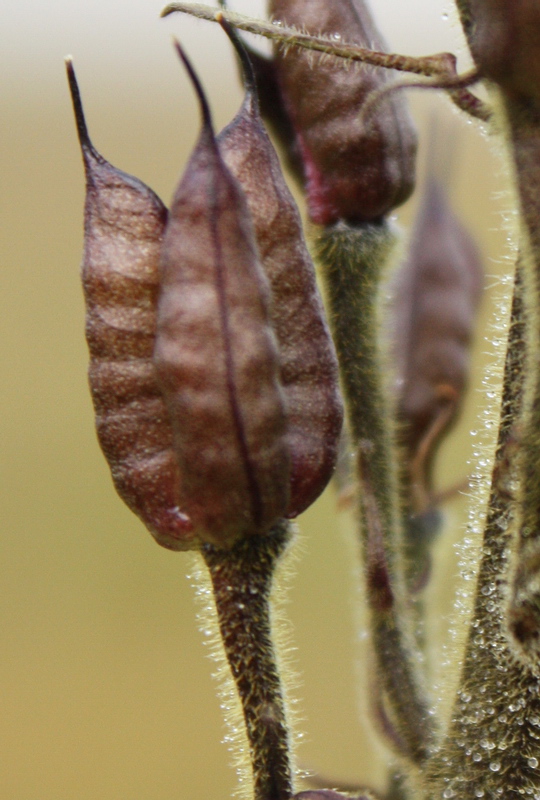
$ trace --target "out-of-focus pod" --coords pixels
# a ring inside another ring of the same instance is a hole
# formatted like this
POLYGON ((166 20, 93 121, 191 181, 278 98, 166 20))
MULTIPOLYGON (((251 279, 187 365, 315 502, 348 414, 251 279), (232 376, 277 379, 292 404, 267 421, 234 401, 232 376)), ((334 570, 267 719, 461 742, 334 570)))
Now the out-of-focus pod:
POLYGON ((466 227, 451 210, 445 190, 436 178, 430 177, 427 181, 413 231, 408 256, 395 281, 393 335, 398 377, 398 414, 404 425, 404 439, 410 452, 416 452, 423 442, 430 455, 442 434, 456 417, 467 385, 471 343, 474 331, 477 311, 483 288, 483 271, 479 251, 466 227))
MULTIPOLYGON (((415 132, 402 93, 394 93, 379 104, 364 122, 360 117, 360 111, 368 95, 386 85, 389 79, 387 70, 356 63, 344 65, 343 60, 326 54, 317 54, 298 47, 284 48, 278 45, 275 51, 275 67, 285 107, 293 125, 303 166, 306 193, 311 219, 318 224, 329 225, 341 219, 354 222, 378 219, 406 200, 413 190, 417 141, 415 132)), ((379 51, 386 49, 364 0, 269 0, 269 10, 273 19, 312 33, 329 35, 330 41, 352 43, 379 51)))

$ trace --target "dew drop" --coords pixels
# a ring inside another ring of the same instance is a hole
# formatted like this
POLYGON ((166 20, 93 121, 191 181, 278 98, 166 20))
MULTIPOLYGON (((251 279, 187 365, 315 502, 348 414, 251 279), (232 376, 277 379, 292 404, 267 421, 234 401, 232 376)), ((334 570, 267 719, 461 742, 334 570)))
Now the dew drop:
POLYGON ((494 762, 490 762, 489 767, 492 772, 497 772, 500 770, 501 766, 500 762, 496 761, 492 761, 494 762))
POLYGON ((530 757, 527 761, 528 766, 532 768, 537 768, 539 763, 538 759, 534 757, 530 757))
POLYGON ((485 749, 490 750, 494 749, 495 748, 495 744, 493 742, 486 739, 482 739, 480 742, 480 746, 485 749))

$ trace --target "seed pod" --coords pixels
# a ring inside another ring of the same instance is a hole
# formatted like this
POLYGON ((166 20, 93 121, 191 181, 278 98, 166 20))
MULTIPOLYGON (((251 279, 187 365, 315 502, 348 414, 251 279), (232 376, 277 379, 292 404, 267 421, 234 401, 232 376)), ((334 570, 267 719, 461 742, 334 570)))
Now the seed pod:
POLYGON ((469 0, 471 23, 468 32, 468 36, 472 54, 484 77, 491 79, 511 94, 540 99, 540 8, 537 0, 523 0, 511 4, 511 12, 508 0, 469 0))
POLYGON ((327 485, 336 464, 338 442, 343 420, 343 410, 339 387, 337 359, 316 283, 314 267, 305 243, 299 212, 283 177, 278 157, 266 133, 260 115, 254 75, 249 58, 238 38, 227 25, 226 30, 238 51, 244 67, 246 95, 239 113, 218 137, 219 149, 230 170, 242 186, 254 224, 255 235, 264 270, 270 282, 272 299, 271 321, 278 342, 281 384, 285 394, 288 418, 287 441, 291 457, 291 495, 286 516, 295 517, 313 503, 327 485))
POLYGON ((427 183, 414 229, 408 258, 397 278, 394 333, 399 384, 399 416, 406 423, 405 440, 413 454, 423 440, 431 453, 440 436, 455 418, 466 387, 469 359, 469 349, 474 329, 475 316, 483 287, 483 273, 479 252, 468 231, 451 210, 442 185, 433 177, 427 183))
MULTIPOLYGON (((315 55, 300 48, 290 48, 285 51, 277 48, 275 60, 286 108, 293 124, 302 156, 310 216, 314 222, 327 225, 342 219, 353 221, 376 220, 405 201, 413 190, 416 147, 416 136, 402 96, 396 93, 380 104, 365 124, 359 118, 359 112, 366 97, 386 84, 389 79, 386 70, 353 64, 345 70, 341 60, 328 55, 315 55)), ((269 8, 272 18, 317 34, 322 33, 347 42, 378 50, 385 50, 384 45, 367 8, 361 0, 270 0, 269 8)))
POLYGON ((172 433, 152 362, 155 328, 155 312, 159 275, 159 253, 168 212, 157 196, 139 180, 118 170, 99 155, 89 139, 74 71, 70 59, 66 64, 86 173, 85 234, 82 274, 87 311, 86 333, 90 354, 89 380, 95 410, 98 439, 110 467, 116 490, 129 507, 146 525, 159 544, 174 550, 188 549, 194 545, 193 525, 179 507, 179 473, 172 447, 172 433))
POLYGON ((201 538, 220 546, 231 546, 239 536, 265 532, 287 510, 289 466, 284 400, 279 385, 279 360, 269 320, 269 287, 258 258, 251 219, 241 190, 223 162, 214 137, 208 106, 197 78, 178 45, 180 53, 196 89, 201 105, 203 121, 201 135, 174 197, 162 247, 160 292, 154 360, 174 431, 175 448, 182 476, 182 502, 201 538))

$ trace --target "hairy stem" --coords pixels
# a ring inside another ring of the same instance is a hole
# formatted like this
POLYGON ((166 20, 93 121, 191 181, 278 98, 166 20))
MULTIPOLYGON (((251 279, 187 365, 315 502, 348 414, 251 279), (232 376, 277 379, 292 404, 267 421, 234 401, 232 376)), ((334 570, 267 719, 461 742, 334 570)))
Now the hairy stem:
POLYGON ((353 228, 340 223, 320 235, 316 247, 326 283, 331 321, 342 373, 343 388, 348 406, 349 426, 357 454, 362 524, 362 543, 373 640, 383 689, 390 706, 392 719, 407 756, 416 764, 426 759, 432 737, 432 725, 422 687, 412 631, 412 617, 406 591, 401 546, 399 495, 392 431, 389 427, 390 409, 385 396, 378 343, 377 296, 381 272, 392 248, 393 236, 386 224, 367 224, 353 228))
POLYGON ((540 341, 540 105, 533 99, 508 94, 504 98, 521 213, 525 277, 527 289, 529 327, 527 340, 529 356, 526 370, 527 380, 526 392, 527 414, 518 434, 523 454, 523 461, 519 496, 521 516, 518 541, 516 548, 513 594, 508 611, 510 631, 519 654, 540 678, 540 481, 540 360, 538 356, 538 345, 540 341))
POLYGON ((201 550, 210 573, 223 645, 242 704, 250 749, 254 783, 254 800, 289 800, 293 793, 289 748, 289 736, 278 668, 271 637, 270 598, 274 570, 291 537, 289 523, 281 522, 267 535, 245 537, 230 550, 223 550, 206 544, 201 550))
POLYGON ((227 9, 221 4, 219 11, 210 6, 188 0, 181 0, 167 5, 160 14, 164 17, 176 12, 185 13, 209 21, 218 22, 223 19, 236 28, 268 38, 281 43, 284 47, 297 46, 345 59, 349 61, 356 61, 384 68, 437 78, 434 83, 412 84, 404 88, 426 88, 447 90, 454 104, 469 115, 487 121, 491 116, 491 111, 485 103, 465 88, 474 78, 472 73, 456 74, 456 57, 450 53, 441 53, 423 57, 417 57, 379 52, 348 43, 337 44, 335 39, 328 36, 317 36, 285 25, 279 21, 270 22, 248 17, 227 9))
POLYGON ((443 53, 422 57, 417 57, 379 52, 348 43, 339 44, 329 36, 317 36, 286 25, 278 21, 271 22, 248 17, 222 7, 218 11, 213 7, 187 0, 167 4, 161 13, 162 18, 178 11, 209 21, 219 22, 220 16, 233 27, 274 40, 288 46, 298 46, 350 60, 369 64, 374 66, 428 76, 448 76, 449 79, 456 78, 458 85, 464 80, 463 76, 455 76, 456 57, 451 53, 443 53))
POLYGON ((504 377, 500 426, 492 476, 490 494, 473 610, 456 701, 452 713, 452 722, 439 753, 429 766, 427 797, 439 800, 440 796, 468 800, 480 797, 506 797, 524 793, 532 795, 540 790, 540 774, 536 768, 540 736, 540 695, 538 683, 527 668, 516 660, 506 632, 505 610, 510 558, 517 535, 516 505, 513 493, 519 469, 515 436, 523 408, 526 343, 523 272, 519 264, 516 275, 504 377))
POLYGON ((540 338, 540 107, 526 99, 506 97, 505 104, 522 219, 523 247, 526 286, 529 290, 530 344, 531 359, 527 366, 528 384, 530 388, 530 414, 523 432, 524 472, 521 496, 522 502, 522 539, 540 538, 540 360, 535 356, 540 338))

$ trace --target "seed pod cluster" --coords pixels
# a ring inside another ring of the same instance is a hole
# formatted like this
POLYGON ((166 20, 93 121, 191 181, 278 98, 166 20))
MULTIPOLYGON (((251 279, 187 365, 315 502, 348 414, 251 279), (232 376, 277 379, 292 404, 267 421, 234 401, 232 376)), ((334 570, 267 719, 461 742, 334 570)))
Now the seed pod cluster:
MULTIPOLYGON (((318 56, 299 48, 279 49, 275 53, 275 65, 285 104, 294 128, 303 163, 307 197, 311 219, 316 223, 328 225, 342 219, 355 222, 378 219, 406 200, 413 190, 416 147, 416 136, 402 96, 395 94, 379 105, 365 124, 359 117, 360 109, 369 94, 382 88, 388 79, 386 70, 353 64, 344 70, 341 60, 328 55, 318 56)), ((270 0, 269 9, 274 20, 321 34, 372 49, 385 50, 384 44, 367 8, 362 0, 270 0)))
POLYGON ((174 549, 197 547, 204 542, 230 548, 239 537, 268 532, 279 518, 298 515, 322 492, 334 467, 342 416, 335 356, 296 209, 279 172, 278 162, 260 122, 253 84, 240 114, 218 146, 212 128, 209 108, 195 73, 179 48, 200 100, 203 124, 199 140, 176 192, 170 213, 147 186, 111 167, 94 151, 87 136, 72 70, 71 81, 87 174, 84 279, 88 315, 87 332, 91 358, 90 374, 99 438, 120 495, 148 526, 159 543, 174 549), (228 168, 220 151, 221 145, 246 185, 245 191, 228 168), (250 157, 254 174, 247 175, 250 157))
POLYGON ((467 383, 470 345, 474 328, 475 317, 483 286, 483 272, 479 252, 468 231, 452 211, 441 183, 432 176, 427 182, 413 232, 408 258, 397 277, 395 289, 394 328, 395 352, 398 376, 398 396, 399 416, 405 424, 405 442, 413 454, 431 430, 437 439, 455 417, 467 383), (443 412, 447 415, 440 429, 432 429, 443 412))

